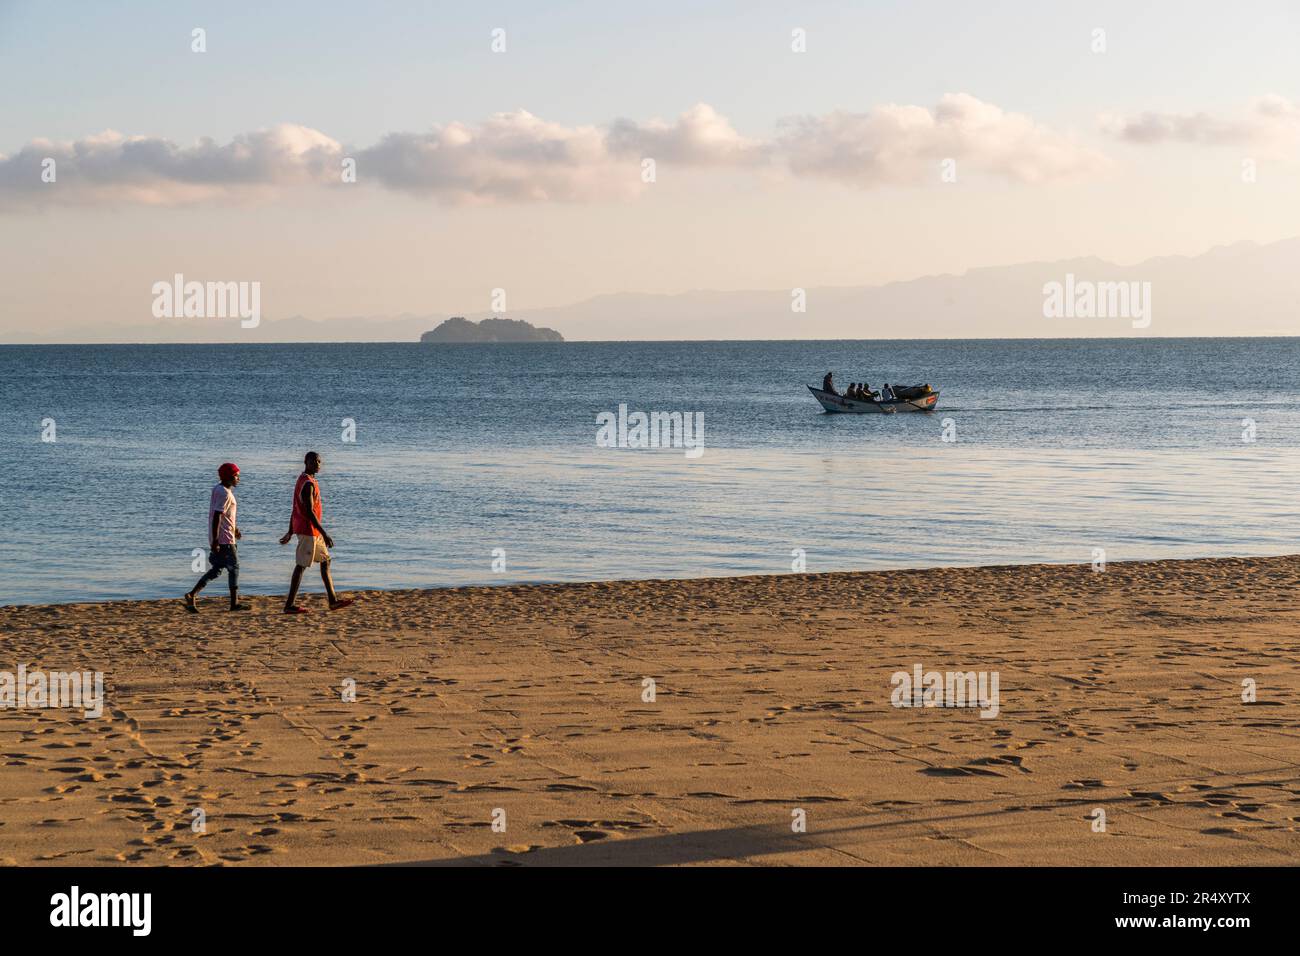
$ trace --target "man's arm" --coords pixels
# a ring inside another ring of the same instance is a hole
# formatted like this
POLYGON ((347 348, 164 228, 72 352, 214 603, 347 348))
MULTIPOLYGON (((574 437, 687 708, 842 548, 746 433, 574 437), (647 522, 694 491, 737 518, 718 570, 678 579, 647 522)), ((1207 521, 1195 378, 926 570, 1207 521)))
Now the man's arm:
POLYGON ((282 545, 286 544, 293 538, 293 517, 292 510, 289 519, 289 525, 285 535, 281 538, 279 543, 282 545))
POLYGON ((210 540, 210 550, 215 551, 218 546, 217 538, 218 534, 219 523, 223 513, 214 510, 211 515, 210 540))
POLYGON ((279 543, 282 545, 287 544, 292 538, 294 534, 293 527, 293 514, 291 510, 289 521, 289 525, 285 535, 281 538, 279 543))

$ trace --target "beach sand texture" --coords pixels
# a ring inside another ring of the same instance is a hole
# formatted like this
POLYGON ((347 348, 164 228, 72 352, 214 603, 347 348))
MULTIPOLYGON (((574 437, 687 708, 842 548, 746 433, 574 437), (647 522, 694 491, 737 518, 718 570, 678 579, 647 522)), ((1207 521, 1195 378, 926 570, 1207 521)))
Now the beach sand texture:
POLYGON ((955 865, 1289 864, 1300 860, 1300 557, 1282 557, 1067 566, 1033 566, 356 593, 356 606, 327 614, 317 581, 308 580, 309 616, 283 617, 279 598, 250 597, 251 613, 228 615, 220 581, 208 590, 197 618, 172 600, 0 608, 1 669, 103 670, 108 701, 98 721, 68 710, 0 710, 0 862, 11 864, 850 864, 955 865), (895 708, 891 674, 923 669, 998 672, 999 714, 984 720, 975 708, 895 708), (1257 682, 1257 702, 1242 702, 1246 678, 1257 682), (194 808, 206 814, 206 833, 191 830, 194 808), (342 700, 344 680, 356 680, 356 702, 342 700), (805 812, 807 832, 792 831, 797 809, 805 812), (643 701, 645 678, 655 680, 655 700, 643 701))

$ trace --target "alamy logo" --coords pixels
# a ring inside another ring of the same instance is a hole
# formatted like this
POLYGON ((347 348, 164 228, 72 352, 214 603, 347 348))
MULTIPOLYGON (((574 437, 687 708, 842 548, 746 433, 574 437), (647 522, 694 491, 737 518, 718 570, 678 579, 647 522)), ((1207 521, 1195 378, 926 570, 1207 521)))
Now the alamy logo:
POLYGON ((153 283, 151 291, 154 296, 152 314, 156 318, 240 318, 242 328, 256 328, 260 323, 260 281, 232 281, 186 282, 182 274, 176 273, 171 282, 161 281, 153 283))
POLYGON ((1043 314, 1047 318, 1129 318, 1134 329, 1144 329, 1150 326, 1152 315, 1151 282, 1097 282, 1076 279, 1073 273, 1067 273, 1064 283, 1054 281, 1046 283, 1042 289, 1044 297, 1043 314))
POLYGON ((96 719, 102 716, 104 700, 102 672, 45 672, 38 670, 28 671, 26 664, 19 664, 16 672, 0 671, 0 709, 57 708, 82 708, 84 718, 96 719))
POLYGON ((78 886, 73 885, 69 893, 56 893, 51 898, 50 924, 55 927, 130 927, 136 937, 148 936, 151 931, 151 893, 81 893, 78 886))
POLYGON ((910 674, 905 671, 895 672, 890 679, 895 688, 890 698, 893 707, 979 707, 981 719, 989 719, 997 716, 1000 707, 999 686, 999 672, 976 671, 956 672, 923 671, 922 665, 917 663, 910 674))
POLYGON ((704 429, 703 412, 628 412, 627 404, 619 404, 617 413, 600 411, 595 418, 597 423, 596 446, 604 448, 684 448, 686 458, 699 458, 704 452, 704 429))

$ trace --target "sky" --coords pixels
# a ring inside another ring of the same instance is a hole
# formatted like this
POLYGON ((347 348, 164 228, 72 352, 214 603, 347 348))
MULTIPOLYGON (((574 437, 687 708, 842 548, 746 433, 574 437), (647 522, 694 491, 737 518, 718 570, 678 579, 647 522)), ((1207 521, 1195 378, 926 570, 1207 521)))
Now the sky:
POLYGON ((1300 234, 1300 5, 1283 2, 693 2, 619 3, 221 2, 0 2, 0 329, 0 334, 153 323, 153 284, 181 272, 188 280, 259 282, 264 315, 321 317, 484 312, 501 289, 511 317, 608 293, 861 286, 996 265, 1093 255, 1122 265, 1246 240, 1270 242, 1300 234), (355 162, 355 182, 343 182, 345 163, 355 162))

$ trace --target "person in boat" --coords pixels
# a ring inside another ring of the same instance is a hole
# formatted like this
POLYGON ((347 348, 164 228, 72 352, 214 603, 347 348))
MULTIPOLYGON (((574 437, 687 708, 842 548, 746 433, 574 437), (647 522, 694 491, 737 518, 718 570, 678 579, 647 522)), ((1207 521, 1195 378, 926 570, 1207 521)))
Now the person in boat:
POLYGON ((845 392, 845 397, 851 400, 858 400, 859 396, 858 393, 858 383, 851 383, 845 392))
POLYGON ((862 400, 872 402, 876 401, 878 397, 876 393, 871 390, 869 383, 863 383, 860 392, 862 400))
POLYGON ((833 383, 833 372, 827 372, 823 380, 823 391, 827 392, 833 395, 838 395, 833 383))
POLYGON ((882 387, 880 398, 881 401, 893 401, 895 397, 892 389, 888 383, 885 383, 882 387))

